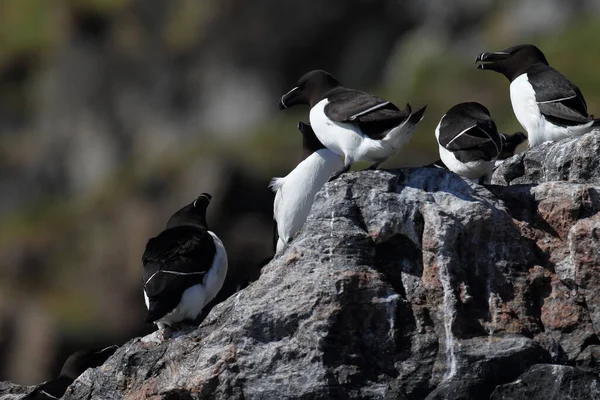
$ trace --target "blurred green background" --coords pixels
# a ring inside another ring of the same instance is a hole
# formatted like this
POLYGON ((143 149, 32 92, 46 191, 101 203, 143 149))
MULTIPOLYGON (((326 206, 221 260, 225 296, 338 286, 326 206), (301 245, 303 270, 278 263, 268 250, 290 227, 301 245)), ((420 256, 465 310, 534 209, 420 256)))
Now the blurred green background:
POLYGON ((208 224, 223 239, 230 256, 230 275, 222 298, 259 276, 258 264, 271 253, 272 196, 267 187, 270 177, 285 175, 299 160, 301 153, 296 121, 307 120, 307 109, 299 107, 280 113, 277 101, 305 71, 317 68, 329 70, 347 86, 371 92, 403 106, 429 104, 425 117, 410 144, 383 167, 420 166, 438 159, 433 130, 446 110, 461 101, 479 101, 488 107, 501 132, 512 133, 521 129, 511 111, 507 81, 500 75, 475 69, 475 55, 527 42, 540 46, 553 66, 582 88, 591 114, 600 115, 600 45, 600 2, 596 0, 536 0, 386 1, 364 0, 294 1, 262 0, 1 0, 0 11, 0 379, 25 384, 38 383, 55 375, 65 357, 76 349, 122 342, 153 330, 144 321, 140 258, 148 238, 159 233, 172 213, 205 191, 213 194, 208 224))

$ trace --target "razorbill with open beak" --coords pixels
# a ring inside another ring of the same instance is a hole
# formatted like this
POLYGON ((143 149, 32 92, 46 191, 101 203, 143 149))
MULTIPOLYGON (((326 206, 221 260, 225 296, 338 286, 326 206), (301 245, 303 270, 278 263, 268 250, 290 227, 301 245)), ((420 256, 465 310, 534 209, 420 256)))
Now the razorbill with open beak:
POLYGON ((29 400, 37 400, 58 399, 62 398, 67 389, 83 372, 89 368, 94 368, 103 364, 119 347, 114 345, 101 349, 84 350, 74 353, 68 357, 63 366, 58 378, 53 380, 48 381, 41 384, 33 391, 23 398, 29 400))
POLYGON ((530 147, 549 141, 557 141, 569 137, 585 134, 600 125, 600 121, 590 116, 587 111, 587 105, 579 88, 557 71, 550 67, 543 53, 536 47, 532 45, 518 45, 498 52, 482 53, 476 57, 477 68, 499 72, 508 78, 510 82, 510 94, 512 106, 516 117, 527 133, 530 147))
POLYGON ((227 256, 226 251, 220 239, 207 228, 206 211, 211 199, 211 194, 203 193, 193 202, 179 210, 169 219, 166 229, 157 236, 148 241, 142 258, 143 266, 144 298, 148 311, 146 321, 156 323, 160 329, 185 321, 193 321, 199 316, 204 306, 215 297, 223 285, 227 272, 227 256))
POLYGON ((301 77, 295 87, 281 97, 280 110, 302 104, 310 106, 310 123, 317 137, 324 146, 344 158, 343 167, 332 176, 333 180, 342 173, 346 172, 354 161, 365 161, 373 163, 369 169, 374 169, 410 140, 423 116, 426 106, 413 113, 408 103, 405 110, 401 110, 391 102, 363 92, 343 87, 339 81, 330 74, 321 70, 314 70, 301 77))
POLYGON ((277 237, 276 251, 278 254, 302 227, 310 212, 315 196, 332 174, 342 168, 343 164, 339 155, 326 148, 318 139, 310 125, 301 122, 297 125, 303 137, 303 151, 304 159, 286 176, 272 179, 270 186, 276 194, 273 211, 277 237))
POLYGON ((522 132, 517 132, 511 135, 504 134, 500 134, 502 141, 502 150, 495 163, 495 167, 499 166, 502 162, 516 154, 516 149, 523 143, 527 140, 527 136, 522 132))
POLYGON ((501 138, 487 108, 477 102, 467 102, 458 104, 449 109, 441 119, 435 130, 435 135, 439 145, 439 151, 442 162, 448 169, 461 176, 468 179, 478 180, 491 174, 495 161, 500 154, 502 145, 501 138))

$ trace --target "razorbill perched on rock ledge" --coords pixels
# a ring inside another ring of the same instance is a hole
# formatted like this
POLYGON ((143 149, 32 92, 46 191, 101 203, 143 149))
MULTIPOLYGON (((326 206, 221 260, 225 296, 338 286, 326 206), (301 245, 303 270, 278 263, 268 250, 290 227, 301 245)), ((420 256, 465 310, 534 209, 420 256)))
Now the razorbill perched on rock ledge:
POLYGON ((62 398, 67 389, 83 372, 89 368, 94 368, 103 364, 119 347, 114 345, 101 349, 84 350, 74 353, 68 357, 63 366, 58 378, 53 380, 48 381, 41 384, 33 391, 23 398, 29 400, 37 400, 58 399, 62 398))
POLYGON ((441 160, 448 169, 464 178, 476 180, 490 175, 493 169, 495 161, 500 154, 502 145, 501 138, 487 108, 477 102, 468 102, 455 105, 443 116, 435 130, 435 135, 439 145, 439 151, 441 160))
POLYGON ((344 158, 343 168, 333 174, 332 179, 347 171, 354 161, 365 161, 373 163, 370 168, 374 169, 410 140, 423 116, 426 106, 413 113, 408 103, 405 110, 401 110, 391 102, 363 92, 343 87, 339 81, 330 74, 319 69, 308 73, 299 79, 297 86, 281 97, 280 110, 297 105, 309 105, 311 108, 309 116, 311 125, 318 139, 325 147, 344 158))
POLYGON ((331 175, 343 166, 340 156, 328 149, 319 141, 310 125, 301 122, 297 125, 303 137, 303 150, 304 158, 287 176, 272 179, 270 187, 276 192, 273 210, 277 236, 276 252, 279 253, 302 227, 310 212, 316 194, 328 180, 331 175))
POLYGON ((557 71, 550 67, 543 53, 536 47, 532 45, 518 45, 501 51, 479 54, 476 58, 477 68, 499 72, 509 79, 511 103, 516 117, 527 133, 530 147, 535 146, 547 141, 557 141, 569 137, 583 135, 600 125, 600 121, 594 119, 587 113, 587 105, 579 88, 557 71))
POLYGON ((192 203, 179 210, 169 219, 166 229, 157 236, 149 240, 142 258, 143 266, 144 298, 148 311, 146 322, 155 322, 160 329, 185 321, 192 321, 199 316, 204 306, 215 297, 223 285, 227 272, 227 256, 226 251, 220 239, 207 228, 206 211, 211 199, 211 194, 203 193, 192 203))

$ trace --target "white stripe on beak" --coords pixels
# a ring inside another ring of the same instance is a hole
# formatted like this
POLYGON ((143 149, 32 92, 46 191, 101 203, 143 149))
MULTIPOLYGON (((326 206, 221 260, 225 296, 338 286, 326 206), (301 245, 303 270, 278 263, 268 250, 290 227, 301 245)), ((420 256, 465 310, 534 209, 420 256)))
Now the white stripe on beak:
POLYGON ((299 89, 299 87, 295 87, 288 92, 282 96, 280 101, 284 108, 287 108, 287 106, 284 101, 283 99, 288 96, 295 91, 299 89))

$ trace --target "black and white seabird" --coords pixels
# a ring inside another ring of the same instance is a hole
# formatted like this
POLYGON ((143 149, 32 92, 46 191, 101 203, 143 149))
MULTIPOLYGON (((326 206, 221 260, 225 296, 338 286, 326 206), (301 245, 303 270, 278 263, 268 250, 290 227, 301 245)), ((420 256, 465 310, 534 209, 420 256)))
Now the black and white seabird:
POLYGON ((529 144, 532 147, 547 141, 557 141, 569 137, 585 134, 600 125, 600 121, 590 116, 587 111, 587 105, 579 88, 557 71, 550 67, 543 53, 536 47, 532 45, 518 45, 498 52, 482 53, 476 57, 477 68, 499 72, 509 79, 511 103, 516 117, 528 134, 529 144))
POLYGON ((348 170, 354 161, 365 161, 373 163, 370 168, 374 169, 410 140, 423 116, 426 106, 413 113, 408 103, 405 110, 401 110, 391 102, 363 92, 343 87, 339 81, 330 74, 319 69, 308 73, 299 79, 297 86, 281 97, 280 110, 297 105, 309 105, 311 108, 309 116, 311 125, 317 137, 324 146, 344 158, 343 168, 335 174, 333 178, 348 170))
POLYGON ((495 160, 501 152, 501 138, 487 108, 477 102, 466 102, 455 105, 444 114, 435 130, 435 135, 439 145, 439 151, 441 160, 448 169, 461 176, 468 179, 479 179, 490 175, 493 169, 495 160))
POLYGON ((227 272, 227 256, 226 251, 220 239, 208 229, 206 218, 206 210, 212 198, 210 194, 203 193, 192 203, 179 210, 169 219, 166 229, 157 236, 149 240, 142 258, 145 303, 148 309, 146 321, 156 323, 160 329, 188 320, 192 321, 197 318, 205 305, 215 297, 223 285, 227 272))
POLYGON ((29 400, 39 400, 58 399, 62 398, 67 389, 83 372, 89 368, 94 368, 103 364, 119 347, 115 345, 100 349, 83 350, 72 354, 68 357, 63 366, 58 378, 53 380, 48 381, 41 384, 33 391, 23 398, 29 400))
POLYGON ((523 143, 527 140, 527 136, 521 132, 517 132, 511 135, 504 134, 500 134, 502 141, 502 150, 495 163, 495 167, 499 166, 502 162, 516 154, 516 149, 523 143))
POLYGON ((310 212, 316 194, 328 180, 331 175, 342 168, 343 164, 339 155, 326 148, 318 139, 310 125, 300 122, 297 126, 303 137, 303 153, 304 159, 286 176, 272 179, 270 186, 276 193, 274 203, 274 219, 276 223, 276 232, 278 237, 276 246, 276 250, 278 254, 302 227, 310 212))

